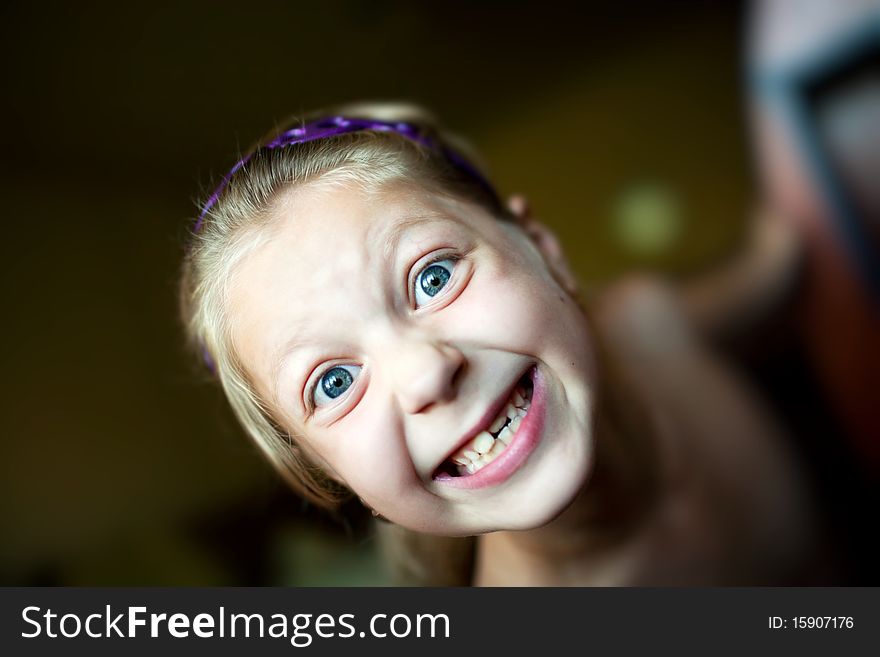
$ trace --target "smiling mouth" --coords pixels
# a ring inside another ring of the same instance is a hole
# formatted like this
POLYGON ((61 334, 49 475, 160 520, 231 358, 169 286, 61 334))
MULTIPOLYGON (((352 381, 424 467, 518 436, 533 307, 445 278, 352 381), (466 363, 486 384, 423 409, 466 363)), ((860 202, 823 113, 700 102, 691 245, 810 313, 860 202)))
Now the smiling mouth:
POLYGON ((435 479, 439 476, 456 477, 467 477, 475 474, 498 458, 509 446, 530 409, 534 387, 531 377, 527 372, 517 383, 507 401, 499 413, 488 426, 444 461, 435 473, 435 479))

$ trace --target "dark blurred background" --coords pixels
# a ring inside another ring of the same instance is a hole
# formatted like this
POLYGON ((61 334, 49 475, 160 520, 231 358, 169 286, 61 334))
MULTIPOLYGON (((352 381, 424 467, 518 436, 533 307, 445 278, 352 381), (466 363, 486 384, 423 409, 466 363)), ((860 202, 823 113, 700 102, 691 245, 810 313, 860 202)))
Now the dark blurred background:
POLYGON ((539 216, 559 233, 579 274, 589 285, 641 266, 681 273, 699 269, 737 246, 755 197, 741 88, 743 5, 735 3, 388 2, 84 2, 60 4, 5 1, 0 12, 2 87, 3 328, 0 343, 6 372, 0 463, 0 584, 118 585, 372 584, 385 582, 369 525, 351 508, 334 517, 306 508, 283 486, 237 429, 219 393, 186 354, 176 312, 176 278, 184 240, 197 200, 249 144, 287 114, 352 100, 399 99, 424 103, 483 152, 502 193, 525 192, 539 216))

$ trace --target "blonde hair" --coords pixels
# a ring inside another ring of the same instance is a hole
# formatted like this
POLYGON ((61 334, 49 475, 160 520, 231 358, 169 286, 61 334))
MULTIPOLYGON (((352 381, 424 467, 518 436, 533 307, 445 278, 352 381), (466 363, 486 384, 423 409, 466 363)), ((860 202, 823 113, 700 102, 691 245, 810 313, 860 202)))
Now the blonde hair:
POLYGON ((290 121, 269 134, 251 150, 249 161, 232 175, 214 203, 208 209, 191 239, 183 265, 180 292, 182 318, 193 349, 211 361, 216 376, 239 422, 269 461, 300 495, 318 506, 332 508, 350 493, 315 466, 290 434, 274 418, 267 402, 259 397, 234 347, 225 303, 235 264, 264 240, 266 231, 257 230, 270 222, 273 204, 282 192, 297 186, 354 184, 369 192, 391 181, 406 181, 440 193, 478 203, 500 219, 510 218, 506 210, 480 180, 457 167, 438 149, 428 148, 394 132, 366 131, 354 132, 281 148, 262 148, 285 129, 321 117, 332 116, 412 123, 436 143, 464 156, 477 171, 481 169, 477 157, 461 139, 441 129, 430 114, 417 106, 397 103, 361 104, 343 106, 290 121))

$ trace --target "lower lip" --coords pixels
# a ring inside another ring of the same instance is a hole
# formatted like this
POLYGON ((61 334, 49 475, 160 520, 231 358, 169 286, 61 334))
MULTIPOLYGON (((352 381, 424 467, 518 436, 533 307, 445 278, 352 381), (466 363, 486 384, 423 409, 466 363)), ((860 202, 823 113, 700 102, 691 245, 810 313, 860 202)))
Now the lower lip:
POLYGON ((445 473, 438 475, 434 480, 442 484, 458 488, 469 489, 483 488, 497 485, 509 479, 522 465, 538 445, 543 433, 545 409, 545 391, 543 378, 536 366, 531 373, 533 388, 532 401, 528 411, 508 447, 490 463, 471 475, 455 477, 445 473))

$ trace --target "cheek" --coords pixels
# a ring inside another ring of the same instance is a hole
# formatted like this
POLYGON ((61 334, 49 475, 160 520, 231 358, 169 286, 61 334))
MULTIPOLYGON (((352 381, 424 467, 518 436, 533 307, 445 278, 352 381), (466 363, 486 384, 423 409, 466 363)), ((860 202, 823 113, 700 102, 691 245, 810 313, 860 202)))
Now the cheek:
POLYGON ((385 410, 377 391, 369 390, 361 400, 358 407, 337 423, 321 432, 319 439, 314 442, 322 457, 357 495, 375 504, 385 499, 394 499, 413 486, 417 479, 405 447, 402 431, 392 414, 385 410))
POLYGON ((524 255, 518 259, 490 259, 479 266, 468 287, 457 301, 449 307, 450 317, 461 330, 465 330, 483 346, 532 355, 572 361, 571 366, 583 365, 589 368, 591 357, 589 329, 583 312, 542 266, 530 262, 524 255))
POLYGON ((441 501, 426 492, 413 467, 402 430, 386 400, 379 398, 382 392, 377 392, 374 400, 365 395, 357 411, 335 426, 337 442, 325 450, 328 462, 332 463, 348 487, 369 506, 393 522, 421 531, 431 532, 444 523, 445 510, 441 501))

